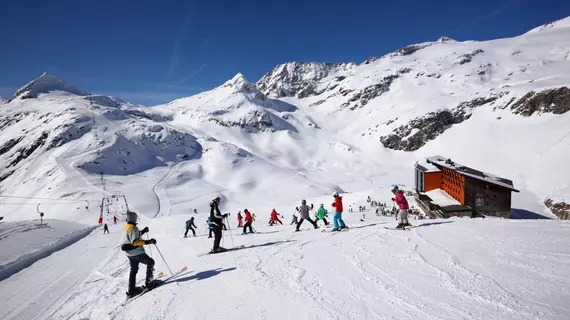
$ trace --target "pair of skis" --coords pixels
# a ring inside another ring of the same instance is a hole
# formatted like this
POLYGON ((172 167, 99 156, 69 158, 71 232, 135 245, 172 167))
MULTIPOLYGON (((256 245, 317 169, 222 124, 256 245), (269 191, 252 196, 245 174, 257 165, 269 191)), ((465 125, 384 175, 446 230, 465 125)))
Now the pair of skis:
POLYGON ((212 252, 212 251, 205 253, 199 254, 198 257, 202 257, 202 256, 218 254, 228 252, 234 251, 246 248, 244 245, 243 245, 232 248, 229 248, 224 251, 216 252, 212 252))
POLYGON ((396 228, 384 227, 385 229, 389 230, 393 230, 397 231, 395 230, 404 231, 409 231, 412 229, 408 228, 396 228))
POLYGON ((127 298, 125 302, 121 305, 121 307, 132 301, 157 288, 167 283, 168 281, 173 279, 179 276, 187 271, 187 266, 184 266, 183 268, 171 275, 165 278, 163 277, 165 276, 164 272, 160 272, 154 280, 159 282, 151 288, 147 287, 143 287, 143 290, 138 294, 134 296, 130 297, 127 298))

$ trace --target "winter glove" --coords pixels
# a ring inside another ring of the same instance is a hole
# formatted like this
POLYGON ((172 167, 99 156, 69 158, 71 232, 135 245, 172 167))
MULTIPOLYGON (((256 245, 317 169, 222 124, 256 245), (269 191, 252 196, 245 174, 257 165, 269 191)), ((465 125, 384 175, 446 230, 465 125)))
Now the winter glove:
POLYGON ((158 242, 153 238, 150 239, 145 241, 145 245, 154 244, 155 244, 158 242))
POLYGON ((141 235, 145 234, 145 233, 149 232, 149 228, 147 227, 143 228, 141 231, 141 235))

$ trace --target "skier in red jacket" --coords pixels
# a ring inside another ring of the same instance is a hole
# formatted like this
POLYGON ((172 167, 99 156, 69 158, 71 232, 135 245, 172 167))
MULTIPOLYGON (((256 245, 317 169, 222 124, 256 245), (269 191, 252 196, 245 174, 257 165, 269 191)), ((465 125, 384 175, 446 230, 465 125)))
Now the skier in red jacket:
POLYGON ((333 231, 338 231, 342 229, 348 228, 345 224, 342 218, 343 208, 342 197, 340 197, 338 193, 334 191, 333 196, 335 200, 332 204, 334 208, 335 213, 334 214, 333 223, 334 227, 333 231))
POLYGON ((391 199, 397 204, 399 208, 398 217, 398 224, 396 229, 402 229, 407 226, 410 226, 408 219, 408 215, 407 210, 408 212, 409 206, 407 200, 404 195, 403 191, 399 190, 399 185, 393 184, 391 190, 395 195, 395 197, 391 199))
POLYGON ((236 227, 240 228, 243 227, 242 218, 243 220, 242 214, 241 216, 241 211, 239 211, 237 215, 238 222, 238 226, 236 227))
POLYGON ((248 233, 246 231, 249 227, 249 233, 254 233, 252 228, 253 218, 251 214, 247 209, 244 210, 245 216, 245 220, 246 222, 244 226, 243 227, 243 234, 244 234, 248 233))
POLYGON ((274 208, 271 213, 271 219, 269 225, 272 226, 272 225, 277 223, 277 222, 283 225, 283 223, 279 220, 278 215, 278 214, 274 208))

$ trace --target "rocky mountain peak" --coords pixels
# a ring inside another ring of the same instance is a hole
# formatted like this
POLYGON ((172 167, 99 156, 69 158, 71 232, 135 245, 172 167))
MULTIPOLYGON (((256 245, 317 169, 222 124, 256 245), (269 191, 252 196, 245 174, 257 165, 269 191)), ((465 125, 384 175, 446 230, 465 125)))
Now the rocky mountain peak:
POLYGON ((542 32, 549 30, 556 29, 570 28, 570 17, 566 17, 566 18, 561 19, 550 22, 543 25, 530 30, 525 34, 530 34, 542 32))
POLYGON ((436 41, 439 43, 455 42, 457 41, 452 38, 447 36, 442 36, 436 41))
POLYGON ((277 98, 289 96, 295 96, 302 98, 314 94, 316 86, 319 81, 333 73, 341 71, 349 71, 356 66, 354 63, 332 63, 310 62, 289 62, 278 65, 260 79, 256 84, 259 89, 268 96, 277 98))
POLYGON ((252 94, 254 98, 262 100, 266 99, 265 95, 252 83, 248 81, 242 73, 237 73, 233 78, 225 82, 222 86, 222 88, 228 87, 232 88, 234 93, 252 94))
POLYGON ((44 93, 48 93, 52 91, 63 91, 68 92, 72 94, 83 96, 88 95, 88 93, 57 77, 46 72, 44 72, 41 76, 24 86, 17 90, 11 100, 18 98, 24 99, 31 98, 37 98, 39 94, 44 93))

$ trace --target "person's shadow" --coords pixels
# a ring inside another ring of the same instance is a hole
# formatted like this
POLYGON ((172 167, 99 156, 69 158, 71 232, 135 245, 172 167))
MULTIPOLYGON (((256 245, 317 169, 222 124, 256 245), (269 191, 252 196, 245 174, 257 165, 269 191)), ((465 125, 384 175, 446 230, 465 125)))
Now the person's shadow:
POLYGON ((220 273, 232 271, 236 270, 236 266, 231 268, 225 268, 227 269, 218 268, 210 270, 200 272, 190 276, 182 278, 178 278, 168 282, 185 282, 193 280, 202 280, 210 278, 219 275, 220 273))

